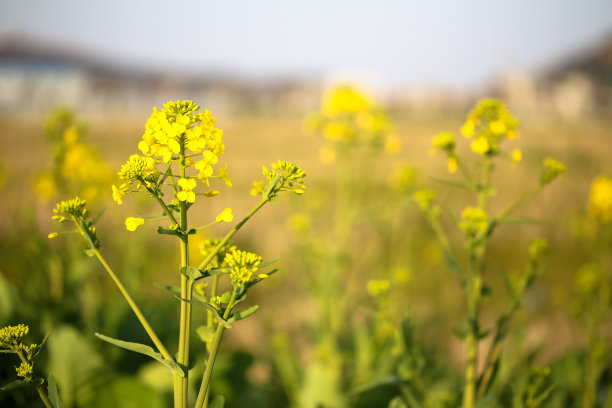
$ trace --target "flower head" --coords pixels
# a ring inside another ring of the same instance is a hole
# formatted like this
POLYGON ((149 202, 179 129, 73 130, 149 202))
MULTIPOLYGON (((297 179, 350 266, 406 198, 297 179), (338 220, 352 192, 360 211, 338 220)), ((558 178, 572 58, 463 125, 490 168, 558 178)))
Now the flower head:
MULTIPOLYGON (((292 163, 280 160, 272 164, 270 170, 266 166, 262 166, 263 175, 267 178, 267 186, 260 192, 270 199, 275 198, 280 191, 292 191, 298 194, 302 194, 306 187, 304 184, 302 179, 306 176, 303 170, 292 163)), ((254 184, 254 189, 263 185, 263 181, 262 183, 254 184)))
POLYGON ((230 267, 230 275, 232 282, 235 287, 243 287, 250 281, 253 273, 258 270, 257 266, 262 262, 262 259, 259 255, 245 251, 234 249, 229 253, 227 253, 223 263, 230 267))
POLYGON ((153 159, 149 157, 146 157, 135 154, 130 156, 128 162, 122 166, 120 171, 118 174, 120 179, 129 181, 144 180, 149 176, 157 172, 153 159))
POLYGON ((487 155, 497 154, 500 149, 500 144, 503 139, 515 139, 519 124, 517 119, 513 117, 506 107, 501 101, 493 99, 483 99, 471 110, 465 122, 461 128, 461 133, 466 137, 475 139, 470 146, 475 153, 482 155, 489 154, 487 155))
POLYGON ((488 216, 486 212, 479 208, 473 207, 468 207, 463 210, 459 224, 460 229, 464 232, 466 236, 473 238, 482 234, 485 233, 488 227, 488 216))
POLYGON ((19 324, 16 326, 7 326, 0 329, 0 350, 15 350, 20 347, 24 337, 28 334, 29 330, 28 326, 23 324, 19 324))
POLYGON ((543 168, 540 174, 540 185, 546 185, 550 183, 554 180, 560 177, 567 172, 566 166, 562 163, 554 159, 550 158, 546 158, 543 162, 543 168))
POLYGON ((592 182, 590 192, 588 207, 588 212, 591 217, 604 223, 608 222, 612 220, 612 178, 601 176, 599 176, 592 182))

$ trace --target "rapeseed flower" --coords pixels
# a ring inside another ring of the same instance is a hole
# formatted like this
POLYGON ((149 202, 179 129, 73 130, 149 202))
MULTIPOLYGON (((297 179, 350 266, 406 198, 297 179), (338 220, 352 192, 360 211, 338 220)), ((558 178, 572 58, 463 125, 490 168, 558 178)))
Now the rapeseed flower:
POLYGON ((128 217, 125 221, 126 229, 129 231, 134 231, 140 227, 141 226, 145 224, 145 220, 142 218, 132 217, 128 217))
POLYGON ((216 217, 216 221, 217 223, 226 222, 230 222, 233 220, 233 216, 232 209, 230 208, 226 208, 216 217))
POLYGON ((465 235, 471 238, 481 235, 487 230, 488 226, 488 217, 487 213, 483 210, 479 208, 473 207, 468 207, 463 210, 459 224, 460 229, 465 233, 465 235))
POLYGON ((474 138, 471 147, 474 152, 481 155, 490 155, 498 153, 503 139, 513 139, 516 137, 519 124, 517 119, 513 117, 506 107, 501 101, 493 99, 482 99, 470 112, 465 122, 461 128, 461 133, 468 138, 474 138))
POLYGON ((259 255, 245 251, 234 249, 229 253, 227 253, 224 260, 224 264, 230 268, 230 277, 234 286, 237 287, 243 287, 250 281, 253 274, 258 270, 257 266, 262 262, 262 258, 259 255))
POLYGON ((195 194, 192 190, 196 187, 196 180, 190 179, 181 178, 177 181, 180 188, 181 186, 181 191, 177 193, 177 198, 181 201, 186 201, 190 203, 195 202, 195 194))
POLYGON ((546 185, 550 183, 557 178, 561 177, 567 171, 566 166, 562 163, 554 159, 550 158, 545 158, 543 162, 543 168, 540 174, 540 185, 546 185))
POLYGON ((605 223, 612 220, 612 178, 602 176, 598 176, 591 184, 588 206, 588 210, 589 214, 592 218, 605 223))

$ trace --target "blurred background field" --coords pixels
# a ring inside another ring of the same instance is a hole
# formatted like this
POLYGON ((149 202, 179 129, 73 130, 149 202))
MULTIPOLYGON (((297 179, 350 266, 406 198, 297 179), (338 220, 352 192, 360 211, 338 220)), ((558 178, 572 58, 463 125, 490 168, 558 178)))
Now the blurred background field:
MULTIPOLYGON (((119 34, 128 32, 128 17, 147 13, 134 5, 102 13, 117 22, 117 33, 92 23, 90 13, 63 1, 40 28, 33 28, 47 7, 0 5, 0 214, 0 326, 28 323, 33 343, 52 332, 36 370, 56 375, 65 407, 168 406, 172 391, 171 376, 154 362, 100 342, 94 332, 141 343, 148 340, 128 306, 94 260, 86 257, 78 237, 64 234, 50 241, 46 236, 57 229, 50 219, 56 202, 82 193, 83 185, 69 184, 85 171, 76 164, 61 175, 68 184, 51 189, 40 181, 53 167, 53 145, 45 135, 45 117, 59 105, 72 108, 80 141, 102 161, 89 202, 92 212, 106 209, 98 225, 103 250, 171 350, 176 350, 178 302, 152 283, 176 284, 178 257, 175 239, 158 235, 150 224, 133 233, 125 230, 124 218, 152 211, 145 201, 132 197, 119 207, 112 201, 110 184, 118 184, 115 174, 137 147, 152 108, 170 100, 191 99, 213 113, 223 134, 233 187, 218 186, 222 194, 209 200, 193 220, 196 225, 209 223, 224 207, 232 207, 236 215, 244 215, 257 200, 249 195, 252 182, 261 179, 261 166, 282 159, 296 163, 307 173, 305 195, 269 205, 236 236, 236 244, 269 259, 278 258, 279 273, 253 291, 248 301, 261 305, 258 313, 226 333, 211 392, 226 396, 228 407, 315 407, 324 400, 328 406, 385 407, 396 394, 383 383, 363 391, 355 391, 389 376, 400 364, 393 360, 384 367, 371 363, 395 354, 392 344, 377 341, 383 319, 398 330, 403 318, 410 318, 425 373, 420 375, 433 395, 424 406, 454 406, 450 394, 460 387, 466 350, 454 332, 466 314, 464 294, 442 258, 440 247, 410 195, 420 188, 436 188, 441 203, 457 214, 469 203, 469 195, 439 181, 451 178, 444 155, 431 153, 431 137, 446 130, 458 134, 470 109, 482 97, 500 98, 520 121, 521 137, 512 142, 523 154, 520 164, 500 163, 493 177, 499 193, 490 201, 493 212, 537 181, 543 157, 554 157, 567 165, 567 175, 522 207, 518 214, 536 220, 530 225, 506 225, 489 244, 491 298, 482 309, 483 326, 491 328, 508 302, 498 270, 519 274, 527 260, 527 240, 542 236, 549 241, 545 272, 528 293, 513 320, 504 353, 503 377, 522 382, 530 366, 553 367, 548 381, 556 386, 542 407, 612 407, 611 309, 610 296, 612 266, 610 221, 596 237, 586 221, 591 184, 598 175, 612 177, 612 10, 607 2, 591 1, 579 7, 570 2, 529 7, 525 1, 516 4, 495 36, 487 25, 459 34, 461 23, 477 16, 485 22, 500 17, 489 5, 472 2, 462 12, 441 1, 423 9, 384 2, 381 10, 340 2, 327 10, 333 25, 312 11, 265 1, 251 20, 278 23, 288 42, 273 46, 277 33, 269 32, 247 19, 252 6, 211 6, 208 11, 186 2, 181 8, 210 13, 212 38, 205 40, 206 28, 181 31, 190 45, 166 56, 160 49, 181 39, 162 33, 158 49, 145 47, 142 35, 156 32, 150 21, 121 48, 119 34), (322 137, 305 130, 304 117, 320 109, 323 94, 335 83, 350 83, 366 91, 388 115, 402 148, 374 153, 355 152, 347 188, 357 199, 349 204, 364 214, 353 223, 343 253, 334 234, 338 205, 338 161, 321 160, 322 137), (577 280, 592 268, 603 271, 600 287, 608 290, 598 325, 597 392, 593 405, 585 404, 583 381, 592 347, 585 325, 590 305, 581 306, 577 280), (325 270, 341 264, 339 303, 346 315, 334 347, 327 345, 325 270), (367 289, 370 280, 390 280, 392 288, 384 319, 380 302, 367 289), (338 33, 326 48, 324 32, 347 33, 370 21, 366 13, 373 13, 371 40, 338 33), (435 35, 413 20, 420 14, 434 16, 450 26, 435 35), (493 62, 474 57, 481 54, 462 44, 488 35, 482 47, 494 53, 493 62), (322 25, 318 34, 310 38, 296 16, 301 13, 322 25), (387 20, 397 27, 401 13, 414 24, 413 30, 381 28, 387 20), (508 34, 523 15, 527 40, 508 34), (258 47, 232 31, 250 30, 264 58, 249 48, 258 47), (391 72, 367 61, 372 58, 400 68, 391 72), (193 46, 199 41, 224 43, 211 48, 209 59, 204 45, 193 46), (438 67, 456 61, 458 74, 438 67), (473 65, 451 51, 455 34, 456 46, 473 65), (301 56, 283 61, 279 55, 295 52, 301 56), (362 53, 339 50, 356 48, 361 39, 362 53), (414 37, 423 37, 424 45, 415 46, 414 37), (557 33, 559 41, 543 45, 557 33), (532 39, 532 47, 517 51, 532 39)), ((33 390, 0 391, 0 406, 38 406, 33 390)), ((199 259, 198 242, 225 233, 224 225, 216 225, 193 237, 192 258, 199 259)), ((0 358, 0 385, 13 380, 15 362, 0 358)), ((203 345, 194 334, 195 373, 203 371, 203 345)), ((458 152, 469 155, 469 143, 458 135, 458 152)), ((205 314, 196 312, 194 325, 202 324, 205 314)), ((151 13, 150 20, 162 23, 160 15, 151 13)))

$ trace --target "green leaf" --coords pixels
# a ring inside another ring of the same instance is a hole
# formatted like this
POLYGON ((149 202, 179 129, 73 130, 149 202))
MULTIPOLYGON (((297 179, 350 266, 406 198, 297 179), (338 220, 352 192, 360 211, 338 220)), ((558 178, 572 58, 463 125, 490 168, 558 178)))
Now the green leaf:
POLYGON ((40 344, 37 345, 36 350, 33 354, 32 357, 33 360, 40 352, 43 348, 47 341, 51 333, 50 331, 43 339, 40 344))
POLYGON ((95 256, 94 250, 91 248, 85 248, 84 250, 85 254, 89 257, 91 257, 95 256))
POLYGON ((180 272, 185 276, 191 281, 197 280, 198 279, 204 277, 204 273, 198 269, 192 266, 183 266, 185 267, 181 267, 180 272))
POLYGON ((175 373, 182 377, 185 377, 185 373, 183 369, 174 361, 168 360, 164 358, 161 354, 155 351, 152 347, 142 344, 124 341, 111 338, 103 335, 99 333, 94 333, 97 337, 107 342, 122 348, 142 354, 147 355, 162 363, 175 373))
POLYGON ((232 323, 236 321, 242 320, 248 317, 253 314, 259 309, 259 305, 255 305, 243 311, 233 313, 231 317, 228 320, 229 323, 232 323))
POLYGON ((202 342, 206 343, 212 341, 214 337, 215 332, 215 328, 210 326, 199 326, 196 330, 196 332, 202 341, 202 342))
POLYGON ((56 382, 54 375, 50 375, 47 380, 48 382, 48 395, 50 400, 54 407, 55 408, 64 408, 64 406, 60 399, 56 382))
POLYGON ((462 284, 463 285, 464 278, 462 269, 448 251, 444 250, 442 252, 442 258, 447 267, 455 274, 458 279, 462 284))
POLYGON ((157 287, 168 291, 174 294, 179 294, 179 296, 181 292, 181 288, 178 286, 168 285, 156 282, 156 283, 152 284, 157 287))
POLYGON ((89 221, 90 225, 92 225, 96 223, 101 217, 105 211, 105 209, 103 209, 95 216, 89 221))
MULTIPOLYGON (((250 281, 245 285, 245 289, 249 289, 267 278, 257 278, 255 279, 250 281)), ((266 273, 267 276, 268 274, 268 277, 279 271, 279 269, 277 268, 266 273)))
POLYGON ((176 296, 180 300, 192 304, 202 306, 211 311, 216 319, 225 327, 229 329, 231 326, 227 321, 223 319, 216 308, 212 305, 206 301, 198 299, 187 300, 176 296))
POLYGON ((18 388, 25 387, 31 385, 31 383, 24 380, 16 380, 7 384, 0 388, 1 391, 6 391, 18 388))
POLYGON ((173 229, 165 228, 158 226, 157 231, 160 234, 165 235, 169 235, 181 237, 183 235, 182 233, 178 228, 174 230, 173 229))
POLYGON ((260 269, 268 266, 276 262, 281 258, 278 257, 273 259, 272 260, 261 263, 258 265, 256 266, 260 269))
POLYGON ((225 404, 225 399, 224 397, 220 395, 216 395, 212 400, 212 401, 209 405, 210 408, 224 408, 225 404))

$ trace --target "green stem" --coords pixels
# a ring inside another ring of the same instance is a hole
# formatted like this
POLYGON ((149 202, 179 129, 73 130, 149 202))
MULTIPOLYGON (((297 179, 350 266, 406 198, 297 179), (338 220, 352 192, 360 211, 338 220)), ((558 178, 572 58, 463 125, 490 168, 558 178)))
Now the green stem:
MULTIPOLYGON (((47 408, 54 408, 53 405, 44 391, 41 384, 37 382, 35 384, 35 388, 39 396, 47 408)), ((18 350, 17 353, 23 363, 28 363, 28 361, 23 354, 22 350, 18 350)))
MULTIPOLYGON (((216 355, 218 350, 225 327, 220 323, 218 323, 207 362, 201 386, 197 398, 196 403, 194 408, 206 408, 208 400, 207 396, 216 355)), ((237 296, 237 291, 234 289, 227 307, 222 317, 225 321, 228 318, 237 296)))
POLYGON ((495 221, 498 222, 502 220, 518 208, 527 200, 542 190, 544 186, 540 185, 537 185, 528 190, 524 193, 506 207, 497 215, 494 218, 495 221))
MULTIPOLYGON (((93 246, 93 243, 89 240, 91 246, 91 250, 105 269, 130 306, 136 316, 151 339, 164 358, 170 361, 174 361, 173 357, 167 350, 149 323, 146 318, 125 287, 114 272, 98 249, 93 246)), ((79 231, 84 237, 88 237, 74 217, 72 217, 79 231)))
MULTIPOLYGON (((190 302, 192 298, 192 287, 193 283, 188 277, 181 273, 181 291, 180 314, 179 345, 177 359, 178 363, 184 367, 189 367, 189 355, 192 306, 190 302)), ((185 377, 174 377, 174 396, 175 408, 186 408, 187 404, 188 386, 188 372, 185 372, 185 377)), ((189 265, 188 239, 188 235, 185 234, 180 236, 180 256, 181 258, 179 270, 189 265)), ((180 227, 181 231, 187 231, 187 206, 185 201, 179 201, 180 227)), ((185 158, 185 148, 184 143, 181 143, 181 149, 179 153, 179 169, 181 178, 185 178, 186 173, 185 158)))
POLYGON ((219 243, 200 264, 197 269, 203 270, 211 262, 221 249, 236 233, 252 216, 268 202, 268 198, 266 197, 261 200, 238 224, 231 229, 219 243))
MULTIPOLYGON (((141 183, 154 198, 162 208, 164 212, 168 217, 173 224, 180 225, 176 218, 174 216, 172 212, 167 206, 161 197, 153 190, 146 186, 146 185, 143 179, 139 178, 139 180, 141 183)), ((184 202, 180 203, 184 204, 184 202)))

